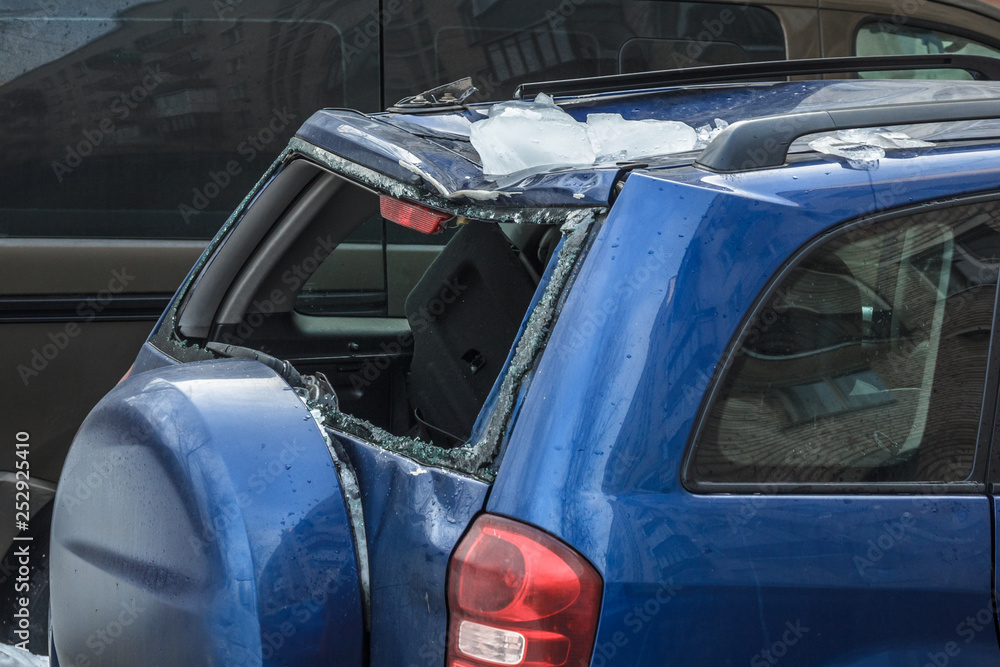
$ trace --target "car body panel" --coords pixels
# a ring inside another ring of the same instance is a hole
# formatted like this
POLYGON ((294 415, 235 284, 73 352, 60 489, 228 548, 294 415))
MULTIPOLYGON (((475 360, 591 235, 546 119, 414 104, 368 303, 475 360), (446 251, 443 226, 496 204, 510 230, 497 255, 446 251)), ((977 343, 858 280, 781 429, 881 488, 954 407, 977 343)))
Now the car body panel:
MULTIPOLYGON (((958 638, 955 627, 991 603, 991 511, 985 494, 961 497, 816 496, 692 495, 680 485, 680 465, 699 407, 729 344, 762 289, 796 249, 839 223, 917 202, 987 191, 998 183, 1000 151, 938 148, 918 158, 888 157, 869 172, 833 158, 809 159, 774 172, 718 175, 688 167, 632 173, 586 258, 516 419, 486 510, 538 525, 578 548, 605 576, 605 606, 594 664, 631 664, 670 657, 714 664, 744 664, 782 640, 786 622, 811 628, 795 659, 805 664, 876 664, 880 661, 913 663, 958 638), (691 641, 692 627, 677 618, 714 619, 727 629, 719 642, 720 625, 704 625, 705 641, 691 641), (853 558, 880 561, 879 539, 896 547, 874 568, 853 558), (664 219, 664 200, 675 204, 664 219), (675 276, 666 283, 652 276, 675 276)), ((962 665, 997 659, 996 632, 990 627, 962 646, 962 665)))
POLYGON ((483 509, 488 489, 487 483, 445 469, 424 465, 397 453, 384 450, 348 434, 334 434, 341 441, 358 476, 370 560, 372 621, 371 625, 370 666, 443 664, 446 627, 445 581, 449 556, 474 516, 483 509))

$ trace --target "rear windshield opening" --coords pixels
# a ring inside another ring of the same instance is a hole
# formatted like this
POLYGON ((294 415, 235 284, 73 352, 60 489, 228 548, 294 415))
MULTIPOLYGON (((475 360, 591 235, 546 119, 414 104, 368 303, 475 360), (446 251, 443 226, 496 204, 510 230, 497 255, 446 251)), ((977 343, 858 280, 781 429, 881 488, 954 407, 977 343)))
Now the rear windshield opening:
POLYGON ((208 340, 252 348, 291 362, 302 375, 324 374, 337 394, 341 412, 392 434, 451 449, 468 441, 478 417, 508 357, 536 289, 561 237, 557 225, 517 225, 460 220, 440 234, 422 235, 381 218, 378 196, 349 181, 327 174, 303 193, 270 231, 246 266, 256 266, 253 281, 239 276, 225 302, 249 303, 238 321, 223 304, 208 340), (296 218, 296 211, 312 201, 316 212, 307 222, 296 218), (333 190, 323 204, 315 205, 319 186, 333 190), (231 292, 242 289, 248 293, 237 299, 231 292), (269 262, 258 257, 265 252, 272 256, 269 262))

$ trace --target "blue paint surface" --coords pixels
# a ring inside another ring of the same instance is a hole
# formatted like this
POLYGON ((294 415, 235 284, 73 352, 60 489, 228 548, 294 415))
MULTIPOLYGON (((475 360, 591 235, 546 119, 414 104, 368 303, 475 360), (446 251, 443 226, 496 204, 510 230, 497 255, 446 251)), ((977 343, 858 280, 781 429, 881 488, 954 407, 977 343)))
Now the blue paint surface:
POLYGON ((120 385, 97 406, 83 426, 63 469, 53 520, 51 583, 63 593, 53 599, 52 614, 56 647, 63 662, 99 664, 144 664, 147 651, 174 665, 209 659, 215 664, 263 666, 312 663, 319 656, 338 655, 344 665, 361 665, 364 639, 357 566, 344 501, 334 466, 315 421, 287 384, 260 363, 224 359, 144 372, 120 385), (120 624, 123 611, 130 611, 128 631, 109 643, 96 634, 120 624), (75 614, 80 609, 93 610, 88 619, 75 614))
POLYGON ((694 495, 680 484, 680 465, 703 395, 740 323, 767 282, 801 246, 845 221, 926 200, 993 189, 1000 180, 1000 150, 985 148, 972 150, 934 149, 919 157, 887 157, 872 171, 853 169, 834 158, 810 158, 778 171, 721 176, 685 166, 632 174, 589 252, 527 392, 486 509, 542 527, 573 545, 593 562, 607 582, 594 664, 771 664, 767 658, 788 654, 790 664, 829 665, 922 664, 947 647, 961 650, 947 664, 985 664, 1000 658, 993 626, 972 630, 966 619, 991 606, 992 514, 987 496, 828 496, 694 495))

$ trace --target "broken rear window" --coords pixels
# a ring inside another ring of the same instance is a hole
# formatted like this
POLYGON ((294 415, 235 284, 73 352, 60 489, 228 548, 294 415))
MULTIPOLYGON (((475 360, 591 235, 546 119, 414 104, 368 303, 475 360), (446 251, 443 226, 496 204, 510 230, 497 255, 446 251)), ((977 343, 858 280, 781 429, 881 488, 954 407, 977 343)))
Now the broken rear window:
MULTIPOLYGON (((323 409, 325 424, 352 432, 384 446, 468 472, 478 472, 491 461, 493 447, 462 446, 487 431, 498 442, 498 427, 476 422, 507 362, 524 324, 526 331, 509 367, 521 378, 542 346, 554 301, 586 232, 582 225, 520 224, 473 221, 379 194, 300 159, 292 159, 254 202, 202 270, 180 312, 176 330, 189 343, 235 345, 286 360, 303 376, 325 376, 336 394, 339 407, 323 409), (525 320, 540 284, 559 250, 563 260, 538 296, 544 321, 525 320), (222 280, 232 281, 214 311, 203 307, 204 293, 222 280), (422 234, 392 222, 390 218, 418 229, 429 219, 443 228, 439 233, 422 234), (215 312, 209 325, 197 322, 198 309, 215 312), (575 228, 571 253, 560 241, 575 228), (229 278, 221 278, 231 263, 229 278), (271 210, 267 219, 257 212, 271 210), (233 249, 245 246, 244 256, 233 249)), ((495 391, 500 413, 509 408, 516 382, 495 391)))

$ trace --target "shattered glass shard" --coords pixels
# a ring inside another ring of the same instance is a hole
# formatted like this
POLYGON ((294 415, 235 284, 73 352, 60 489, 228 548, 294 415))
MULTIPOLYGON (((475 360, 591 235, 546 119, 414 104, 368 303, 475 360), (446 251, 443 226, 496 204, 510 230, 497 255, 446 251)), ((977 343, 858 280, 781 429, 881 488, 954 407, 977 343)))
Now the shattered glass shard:
POLYGON ((846 142, 870 145, 885 148, 909 148, 932 147, 933 143, 912 138, 904 132, 892 131, 881 128, 857 128, 838 131, 838 138, 846 142))
POLYGON ((708 124, 700 126, 696 129, 697 141, 696 148, 703 148, 724 130, 729 127, 729 123, 722 119, 714 118, 715 128, 708 124))

